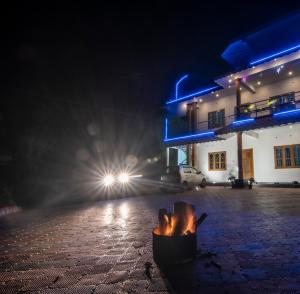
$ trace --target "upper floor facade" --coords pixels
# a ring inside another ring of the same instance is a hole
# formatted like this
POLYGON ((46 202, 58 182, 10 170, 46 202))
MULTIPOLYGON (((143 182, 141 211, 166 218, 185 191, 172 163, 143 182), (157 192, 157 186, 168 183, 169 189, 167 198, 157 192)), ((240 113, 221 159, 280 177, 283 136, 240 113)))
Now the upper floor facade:
MULTIPOLYGON (((170 99, 166 103, 166 115, 164 123, 164 142, 170 145, 216 140, 221 139, 225 134, 243 130, 248 130, 291 123, 300 122, 300 29, 297 37, 299 41, 299 45, 295 45, 296 40, 276 50, 269 44, 269 54, 255 56, 248 60, 248 66, 215 79, 212 84, 207 87, 183 96, 178 96, 180 87, 184 87, 184 79, 189 78, 185 76, 177 82, 175 97, 170 99)), ((300 14, 298 18, 300 23, 300 14)), ((227 48, 225 52, 229 53, 227 48)))

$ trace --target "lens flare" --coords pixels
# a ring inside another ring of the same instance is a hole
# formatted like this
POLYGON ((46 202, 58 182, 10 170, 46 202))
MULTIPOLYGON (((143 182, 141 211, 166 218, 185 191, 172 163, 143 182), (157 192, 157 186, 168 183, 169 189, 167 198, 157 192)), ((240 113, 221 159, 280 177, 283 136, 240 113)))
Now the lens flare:
POLYGON ((106 187, 111 186, 114 182, 115 180, 113 176, 111 175, 107 175, 103 178, 103 182, 106 187))
POLYGON ((126 173, 121 173, 118 177, 118 181, 123 184, 125 184, 129 182, 129 175, 126 173))

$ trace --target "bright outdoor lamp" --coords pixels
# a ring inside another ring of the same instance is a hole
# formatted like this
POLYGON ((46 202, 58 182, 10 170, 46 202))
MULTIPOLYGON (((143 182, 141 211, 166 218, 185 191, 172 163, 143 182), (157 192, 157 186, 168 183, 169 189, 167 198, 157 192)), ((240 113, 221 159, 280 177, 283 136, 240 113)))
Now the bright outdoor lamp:
POLYGON ((129 181, 129 175, 126 173, 121 173, 118 177, 118 181, 123 184, 128 183, 129 181))
POLYGON ((112 175, 107 175, 103 178, 103 182, 106 187, 107 185, 107 187, 112 185, 113 184, 115 179, 114 178, 112 175))

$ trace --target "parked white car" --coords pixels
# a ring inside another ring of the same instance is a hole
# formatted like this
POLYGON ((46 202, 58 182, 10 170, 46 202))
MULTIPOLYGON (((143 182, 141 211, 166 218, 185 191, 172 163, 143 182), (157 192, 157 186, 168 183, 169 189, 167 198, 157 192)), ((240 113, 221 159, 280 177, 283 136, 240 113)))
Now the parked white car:
POLYGON ((161 175, 161 190, 167 190, 179 188, 185 190, 195 187, 199 186, 203 188, 206 186, 206 181, 205 177, 202 172, 193 167, 186 165, 181 165, 177 166, 167 166, 165 174, 161 175))

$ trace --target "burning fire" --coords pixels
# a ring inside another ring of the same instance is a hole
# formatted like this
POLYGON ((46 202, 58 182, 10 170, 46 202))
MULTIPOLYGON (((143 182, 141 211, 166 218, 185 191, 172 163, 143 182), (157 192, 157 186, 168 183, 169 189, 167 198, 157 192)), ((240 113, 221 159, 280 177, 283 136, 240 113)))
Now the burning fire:
POLYGON ((173 206, 173 213, 168 213, 167 209, 163 208, 159 210, 159 226, 154 229, 154 233, 158 235, 171 236, 181 236, 195 233, 199 224, 203 222, 207 215, 205 213, 201 215, 201 217, 197 220, 194 206, 185 202, 181 201, 179 202, 175 202, 173 206))

